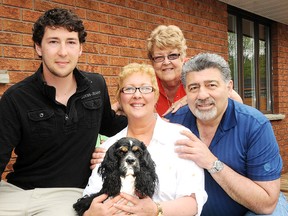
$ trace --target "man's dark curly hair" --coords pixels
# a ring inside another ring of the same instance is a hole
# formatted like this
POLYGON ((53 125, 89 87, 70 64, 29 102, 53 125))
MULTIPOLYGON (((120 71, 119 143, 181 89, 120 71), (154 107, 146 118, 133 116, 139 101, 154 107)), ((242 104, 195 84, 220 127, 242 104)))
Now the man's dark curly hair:
POLYGON ((33 34, 32 38, 35 44, 41 45, 42 40, 45 32, 45 28, 48 27, 52 27, 56 28, 63 27, 65 28, 69 31, 73 31, 78 32, 79 39, 80 43, 84 43, 86 39, 87 33, 85 30, 82 20, 75 14, 67 9, 55 8, 47 11, 41 16, 39 18, 35 23, 32 29, 33 34))

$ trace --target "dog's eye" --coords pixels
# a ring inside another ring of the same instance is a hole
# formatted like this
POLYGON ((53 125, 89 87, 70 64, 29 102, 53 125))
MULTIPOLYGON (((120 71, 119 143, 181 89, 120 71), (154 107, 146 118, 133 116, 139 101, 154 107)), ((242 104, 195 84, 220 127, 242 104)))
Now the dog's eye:
POLYGON ((135 152, 139 150, 139 146, 133 146, 132 149, 133 152, 135 152))
POLYGON ((121 146, 120 149, 122 152, 128 152, 128 147, 126 146, 121 146))

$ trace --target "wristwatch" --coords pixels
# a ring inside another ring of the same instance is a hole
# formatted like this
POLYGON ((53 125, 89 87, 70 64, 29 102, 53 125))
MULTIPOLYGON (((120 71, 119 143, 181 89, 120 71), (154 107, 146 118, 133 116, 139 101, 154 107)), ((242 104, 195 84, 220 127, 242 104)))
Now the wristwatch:
POLYGON ((208 169, 208 172, 211 174, 219 172, 224 168, 224 164, 219 160, 218 159, 213 163, 213 167, 210 169, 208 169))

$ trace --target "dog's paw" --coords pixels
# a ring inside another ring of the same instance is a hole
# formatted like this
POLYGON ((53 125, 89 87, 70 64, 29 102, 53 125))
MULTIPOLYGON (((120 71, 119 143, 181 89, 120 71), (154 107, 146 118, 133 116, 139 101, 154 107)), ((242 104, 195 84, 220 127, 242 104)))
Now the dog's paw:
POLYGON ((74 205, 73 203, 73 207, 76 212, 78 216, 82 216, 84 213, 84 212, 88 210, 92 202, 93 198, 87 195, 79 199, 78 200, 74 205))

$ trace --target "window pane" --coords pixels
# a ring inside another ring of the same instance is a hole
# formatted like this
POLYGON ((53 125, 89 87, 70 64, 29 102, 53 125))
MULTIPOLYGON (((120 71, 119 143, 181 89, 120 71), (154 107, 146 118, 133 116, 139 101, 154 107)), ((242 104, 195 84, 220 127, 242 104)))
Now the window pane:
POLYGON ((271 98, 269 93, 271 92, 270 86, 269 71, 269 62, 267 62, 267 56, 269 51, 267 48, 268 45, 267 40, 267 36, 269 32, 269 27, 265 28, 265 26, 260 24, 259 27, 259 63, 260 85, 260 111, 271 111, 271 102, 270 98, 271 98))
POLYGON ((251 21, 244 19, 243 20, 242 24, 243 34, 243 59, 244 81, 244 96, 243 100, 245 104, 255 107, 256 107, 255 80, 255 59, 254 40, 255 42, 254 35, 254 23, 251 21))
POLYGON ((232 15, 229 15, 228 18, 228 47, 229 61, 228 59, 230 69, 231 71, 232 78, 234 85, 234 90, 239 93, 239 90, 238 85, 239 87, 238 78, 238 70, 237 51, 237 20, 236 16, 232 15))

